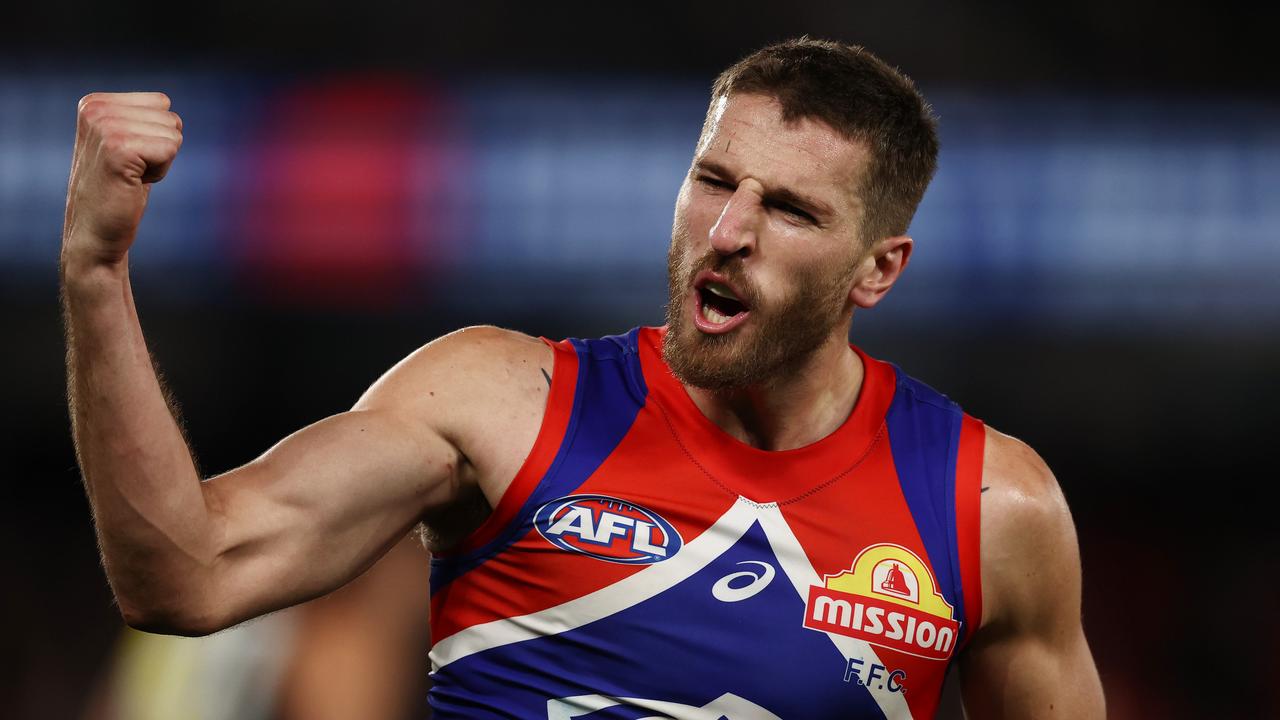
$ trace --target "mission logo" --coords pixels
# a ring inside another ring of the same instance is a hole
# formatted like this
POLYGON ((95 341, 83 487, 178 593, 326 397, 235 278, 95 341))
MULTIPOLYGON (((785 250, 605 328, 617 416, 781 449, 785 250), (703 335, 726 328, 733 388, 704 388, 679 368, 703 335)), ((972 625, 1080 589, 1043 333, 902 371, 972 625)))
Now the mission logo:
POLYGON ((668 559, 676 554, 683 545, 682 538, 670 523, 653 511, 621 499, 602 495, 572 495, 546 503, 535 512, 534 524, 540 534, 555 546, 605 561, 628 564, 650 564, 668 559))
POLYGON ((848 636, 879 646, 933 660, 945 660, 952 654, 960 625, 954 618, 954 608, 937 592, 935 580, 926 564, 909 549, 895 544, 876 544, 868 547, 858 554, 849 570, 825 576, 823 585, 810 587, 803 626, 809 629, 848 636))

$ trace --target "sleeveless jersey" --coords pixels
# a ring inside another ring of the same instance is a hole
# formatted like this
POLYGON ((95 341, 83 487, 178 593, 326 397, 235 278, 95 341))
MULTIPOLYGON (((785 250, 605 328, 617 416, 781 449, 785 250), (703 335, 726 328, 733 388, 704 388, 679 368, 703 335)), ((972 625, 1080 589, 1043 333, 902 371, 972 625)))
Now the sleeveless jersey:
POLYGON ((803 448, 769 453, 738 441, 703 416, 661 357, 665 328, 636 328, 626 335, 548 343, 556 353, 546 412, 533 449, 489 518, 454 550, 432 559, 432 687, 429 698, 436 718, 631 720, 668 717, 714 720, 929 718, 935 714, 944 676, 981 617, 978 545, 983 426, 947 398, 855 347, 866 371, 852 415, 832 434, 803 448))

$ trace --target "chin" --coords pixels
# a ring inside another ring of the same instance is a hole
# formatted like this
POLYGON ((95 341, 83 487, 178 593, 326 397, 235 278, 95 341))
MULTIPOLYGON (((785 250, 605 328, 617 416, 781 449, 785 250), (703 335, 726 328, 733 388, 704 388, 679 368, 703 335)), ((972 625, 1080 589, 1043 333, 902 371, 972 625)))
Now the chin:
POLYGON ((673 373, 683 384, 711 391, 724 391, 758 384, 767 377, 772 369, 751 342, 747 327, 741 326, 722 334, 708 334, 689 324, 676 323, 669 326, 666 340, 663 347, 663 356, 673 373))

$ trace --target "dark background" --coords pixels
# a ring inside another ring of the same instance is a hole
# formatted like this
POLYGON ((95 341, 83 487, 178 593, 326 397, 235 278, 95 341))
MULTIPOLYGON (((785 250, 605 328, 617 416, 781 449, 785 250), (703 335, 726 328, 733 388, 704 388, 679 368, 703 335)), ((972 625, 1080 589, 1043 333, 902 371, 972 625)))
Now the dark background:
POLYGON ((493 323, 555 338, 604 334, 662 321, 663 257, 680 169, 650 173, 633 216, 628 192, 574 195, 583 167, 605 188, 638 183, 634 164, 656 146, 687 163, 713 75, 762 43, 804 33, 863 44, 915 78, 942 116, 942 168, 914 226, 917 259, 884 307, 855 317, 852 340, 946 393, 989 423, 1032 444, 1055 471, 1075 515, 1084 563, 1085 623, 1114 717, 1280 717, 1273 643, 1280 642, 1280 540, 1270 499, 1280 386, 1280 95, 1273 70, 1274 18, 1239 3, 785 3, 595 6, 472 2, 449 7, 373 0, 325 11, 301 2, 158 8, 149 3, 22 3, 0 30, 0 429, 5 460, 0 540, 4 571, 0 714, 16 718, 77 717, 122 627, 101 572, 67 429, 56 283, 57 242, 78 97, 97 89, 163 89, 187 122, 188 145, 154 198, 134 256, 134 289, 152 348, 182 407, 202 468, 215 473, 245 462, 297 427, 348 407, 381 372, 422 343, 467 323, 493 323), (374 166, 293 192, 308 157, 335 147, 375 154, 374 166), (522 186, 500 161, 515 149, 548 153, 522 186), (305 227, 309 209, 326 209, 339 236, 305 227), (550 197, 557 215, 541 232, 530 219, 550 197), (634 117, 638 102, 671 127, 634 117), (421 162, 401 175, 394 163, 408 153, 421 162), (417 190, 397 195, 406 176, 417 190))

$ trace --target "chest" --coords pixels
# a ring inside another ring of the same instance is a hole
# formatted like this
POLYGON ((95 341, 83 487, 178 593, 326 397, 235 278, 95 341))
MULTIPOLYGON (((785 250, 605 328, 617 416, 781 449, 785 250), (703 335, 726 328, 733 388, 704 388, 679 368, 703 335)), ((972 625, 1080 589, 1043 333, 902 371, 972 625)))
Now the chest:
POLYGON ((764 502, 734 494, 735 478, 715 476, 660 427, 640 426, 585 475, 565 480, 579 460, 570 453, 526 505, 522 521, 506 546, 442 590, 432 602, 437 637, 445 638, 433 653, 442 698, 453 692, 487 693, 484 677, 534 688, 529 703, 564 702, 567 714, 624 697, 633 705, 672 714, 672 707, 726 710, 712 717, 902 717, 912 692, 923 701, 939 689, 956 636, 944 605, 929 605, 938 591, 915 525, 898 489, 889 453, 873 451, 853 467, 824 478, 779 476, 770 480, 787 502, 764 502), (791 500, 790 485, 809 489, 791 500))

